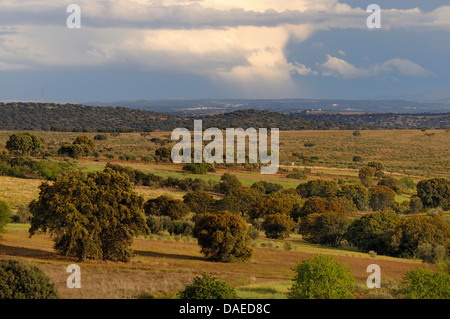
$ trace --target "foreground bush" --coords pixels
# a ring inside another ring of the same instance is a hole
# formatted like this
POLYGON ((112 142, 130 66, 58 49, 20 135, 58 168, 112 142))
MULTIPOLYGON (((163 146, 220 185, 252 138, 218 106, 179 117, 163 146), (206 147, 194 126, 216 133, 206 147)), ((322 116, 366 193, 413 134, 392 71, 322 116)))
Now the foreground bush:
POLYGON ((35 266, 30 267, 19 261, 15 260, 0 260, 0 299, 59 299, 59 294, 55 287, 41 270, 35 266))
POLYGON ((198 277, 194 278, 194 282, 190 285, 186 286, 184 290, 178 293, 178 297, 181 299, 236 299, 236 293, 233 287, 230 286, 225 282, 208 274, 204 273, 202 277, 198 277))
POLYGON ((404 277, 404 282, 401 291, 407 299, 450 299, 450 273, 444 269, 439 269, 435 271, 428 268, 417 267, 416 269, 409 270, 404 277))
POLYGON ((332 256, 321 256, 320 255, 303 260, 297 264, 296 275, 293 280, 293 284, 290 289, 288 297, 291 299, 353 299, 353 294, 355 287, 355 283, 348 266, 344 264, 335 261, 332 256))

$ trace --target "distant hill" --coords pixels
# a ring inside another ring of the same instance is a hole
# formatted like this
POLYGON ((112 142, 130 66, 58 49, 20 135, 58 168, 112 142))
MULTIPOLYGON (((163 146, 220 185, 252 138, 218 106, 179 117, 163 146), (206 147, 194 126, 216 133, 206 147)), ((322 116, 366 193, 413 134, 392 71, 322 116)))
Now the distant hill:
POLYGON ((29 130, 113 132, 138 132, 162 130, 169 131, 179 127, 193 128, 193 119, 202 119, 204 128, 211 127, 224 128, 233 127, 278 128, 282 130, 298 130, 361 129, 450 128, 450 113, 423 113, 417 114, 395 113, 378 113, 306 111, 286 112, 248 109, 220 114, 206 115, 184 115, 166 114, 143 110, 120 107, 86 106, 78 104, 65 104, 26 102, 13 102, 9 103, 0 103, 0 130, 29 130))
POLYGON ((195 114, 200 115, 217 114, 250 109, 283 112, 300 112, 306 110, 324 111, 367 112, 412 113, 435 112, 450 112, 450 100, 432 101, 411 101, 395 99, 373 100, 348 100, 326 99, 174 99, 170 100, 131 100, 108 102, 92 102, 87 105, 114 106, 122 106, 137 109, 183 115, 191 115, 195 114))

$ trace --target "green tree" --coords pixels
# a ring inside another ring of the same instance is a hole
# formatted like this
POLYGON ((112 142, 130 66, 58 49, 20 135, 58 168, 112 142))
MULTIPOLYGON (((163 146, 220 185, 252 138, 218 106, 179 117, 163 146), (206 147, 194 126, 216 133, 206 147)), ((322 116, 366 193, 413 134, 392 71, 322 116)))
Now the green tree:
POLYGON ((284 214, 288 216, 294 217, 294 215, 297 215, 297 212, 303 204, 303 200, 301 198, 294 190, 294 192, 282 191, 272 193, 270 194, 258 199, 249 209, 248 213, 251 219, 265 218, 265 216, 279 213, 284 214))
POLYGON ((355 288, 355 281, 351 275, 349 266, 345 264, 337 262, 332 256, 317 256, 309 258, 297 263, 296 272, 296 276, 294 277, 292 286, 289 290, 289 299, 354 299, 353 293, 355 288))
POLYGON ((42 140, 36 136, 27 132, 22 133, 18 133, 11 135, 9 139, 6 143, 6 148, 11 152, 16 152, 23 155, 27 154, 31 154, 36 152, 41 149, 42 144, 42 140))
POLYGON ((319 214, 326 212, 326 205, 325 200, 319 197, 310 197, 305 200, 305 201, 302 207, 300 208, 298 217, 302 219, 309 215, 314 213, 319 214))
POLYGON ((450 209, 450 180, 445 178, 435 178, 421 181, 416 185, 417 189, 418 195, 422 202, 424 207, 432 207, 432 208, 440 206, 445 210, 450 209))
POLYGON ((240 187, 233 188, 228 195, 225 195, 225 197, 215 202, 215 211, 227 210, 233 213, 238 214, 245 215, 249 211, 253 204, 259 200, 264 196, 258 190, 245 186, 238 186, 240 187))
POLYGON ((349 227, 347 231, 346 238, 349 242, 364 251, 374 251, 380 254, 388 254, 391 252, 390 239, 401 218, 392 210, 385 210, 379 212, 368 214, 354 220, 349 227))
POLYGON ((105 170, 84 176, 80 171, 73 171, 59 175, 53 184, 43 183, 40 187, 39 198, 31 202, 29 206, 32 215, 30 231, 31 236, 39 232, 48 232, 54 235, 55 249, 64 255, 77 257, 81 260, 88 259, 100 259, 118 261, 128 261, 132 254, 130 247, 134 236, 148 233, 143 208, 143 198, 134 192, 134 186, 129 180, 128 176, 114 171, 107 167, 105 170))
POLYGON ((306 240, 314 243, 330 245, 337 248, 345 238, 349 226, 351 221, 347 213, 341 213, 334 211, 327 211, 321 214, 314 213, 309 215, 300 222, 299 232, 303 237, 306 240))
POLYGON ((201 214, 205 213, 210 212, 215 202, 214 197, 208 193, 203 191, 196 191, 190 192, 183 196, 183 201, 189 208, 193 212, 197 214, 201 214))
POLYGON ((373 178, 375 173, 373 169, 371 167, 365 166, 360 169, 358 175, 362 184, 367 187, 369 187, 371 186, 373 182, 373 178))
POLYGON ((171 149, 168 147, 161 147, 155 150, 155 155, 159 157, 161 159, 167 160, 171 159, 171 149))
POLYGON ((396 255, 405 255, 415 257, 417 257, 418 247, 422 244, 427 243, 433 246, 443 246, 447 252, 450 251, 450 227, 444 221, 441 216, 437 215, 428 216, 424 215, 415 215, 401 219, 394 231, 391 239, 393 248, 396 255))
POLYGON ((11 222, 11 213, 10 208, 7 202, 0 200, 0 233, 6 225, 11 222))
POLYGON ((428 268, 418 267, 414 269, 409 270, 405 273, 400 291, 408 299, 450 299, 450 272, 443 269, 438 269, 434 271, 428 268))
POLYGON ((203 162, 204 163, 189 163, 184 165, 182 169, 183 171, 188 172, 192 174, 206 174, 208 171, 208 164, 203 162))
POLYGON ((226 173, 221 176, 221 182, 217 185, 217 189, 219 193, 226 194, 230 194, 232 190, 238 187, 242 186, 242 184, 235 175, 229 174, 230 173, 226 173))
POLYGON ((73 145, 77 145, 81 146, 83 156, 89 156, 93 154, 96 148, 96 141, 92 139, 87 136, 81 135, 83 136, 79 136, 74 140, 73 145))
POLYGON ((381 185, 386 186, 397 192, 399 191, 399 187, 397 186, 398 180, 391 176, 387 175, 384 175, 379 181, 377 185, 381 185))
POLYGON ((155 199, 151 199, 147 201, 144 205, 144 210, 146 215, 163 216, 167 216, 174 220, 178 220, 188 215, 190 212, 189 206, 182 201, 177 199, 174 199, 164 195, 161 195, 155 199))
POLYGON ((34 266, 30 266, 18 260, 0 260, 0 299, 59 299, 59 294, 54 284, 50 282, 49 278, 38 268, 34 266))
POLYGON ((278 214, 273 214, 265 216, 264 221, 262 224, 262 228, 265 232, 266 238, 278 239, 282 239, 288 237, 290 232, 294 228, 295 224, 291 217, 285 214, 276 213, 278 214))
POLYGON ((225 282, 206 273, 203 273, 202 277, 198 276, 194 278, 194 280, 192 284, 186 286, 185 289, 181 291, 177 294, 180 299, 233 299, 237 298, 237 296, 234 288, 229 285, 225 282))
POLYGON ((386 186, 374 186, 369 189, 369 204, 371 209, 375 211, 387 209, 391 208, 395 201, 395 192, 390 188, 386 186))
POLYGON ((367 166, 372 168, 376 170, 377 171, 383 171, 385 168, 384 164, 380 162, 374 161, 372 161, 368 163, 367 166))
POLYGON ((244 220, 238 215, 225 211, 215 214, 207 213, 200 216, 196 222, 193 233, 193 237, 197 238, 198 242, 201 247, 201 251, 207 259, 213 261, 228 262, 243 261, 248 260, 252 256, 253 250, 250 245, 251 240, 248 234, 248 227, 244 220))
POLYGON ((298 185, 296 189, 302 198, 314 197, 331 198, 336 196, 339 190, 339 187, 336 181, 322 180, 312 180, 302 184, 298 185))
POLYGON ((259 190, 260 192, 266 194, 270 194, 279 191, 283 189, 283 187, 281 184, 273 183, 265 181, 258 181, 260 182, 256 182, 251 185, 251 188, 259 190))

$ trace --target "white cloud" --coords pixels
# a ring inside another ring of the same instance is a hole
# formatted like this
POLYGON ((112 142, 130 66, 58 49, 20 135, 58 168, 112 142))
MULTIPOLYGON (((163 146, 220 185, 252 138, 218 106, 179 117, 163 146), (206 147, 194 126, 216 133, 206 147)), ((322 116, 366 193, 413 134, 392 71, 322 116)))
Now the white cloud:
MULTIPOLYGON (((287 94, 298 91, 292 79, 293 75, 312 75, 319 74, 344 78, 370 77, 375 75, 397 72, 406 76, 425 76, 431 73, 413 62, 405 59, 392 59, 382 63, 363 68, 329 55, 327 61, 314 70, 299 61, 288 61, 285 50, 289 41, 304 41, 317 31, 335 28, 367 28, 365 22, 368 13, 360 8, 353 8, 336 0, 109 0, 96 1, 78 0, 82 13, 82 29, 70 30, 65 27, 67 5, 73 2, 69 0, 46 0, 38 2, 29 0, 3 0, 0 5, 0 23, 14 27, 14 32, 0 33, 0 70, 47 67, 64 68, 107 65, 132 66, 149 71, 164 71, 199 74, 234 88, 246 91, 257 90, 262 94, 277 90, 287 94)), ((418 10, 387 10, 382 12, 383 28, 418 28, 422 26, 447 30, 449 25, 450 7, 442 7, 425 14, 418 10)), ((345 56, 345 52, 339 51, 340 56, 345 56)))
POLYGON ((332 76, 344 79, 365 78, 379 76, 377 75, 392 73, 396 71, 405 76, 416 77, 425 77, 433 74, 432 72, 407 59, 394 58, 382 63, 371 65, 367 67, 357 67, 350 63, 342 59, 328 55, 327 56, 327 61, 322 64, 318 64, 318 68, 321 70, 321 74, 325 76, 332 76))

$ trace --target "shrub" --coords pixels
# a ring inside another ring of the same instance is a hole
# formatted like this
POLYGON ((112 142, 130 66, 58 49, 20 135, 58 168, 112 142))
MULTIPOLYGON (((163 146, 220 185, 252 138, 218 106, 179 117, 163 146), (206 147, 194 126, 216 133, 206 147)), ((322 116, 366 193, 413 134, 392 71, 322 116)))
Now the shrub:
POLYGON ((265 217, 262 227, 265 232, 267 238, 277 239, 281 239, 289 236, 290 231, 294 228, 295 224, 293 220, 287 215, 278 213, 279 214, 272 214, 265 217))
POLYGON ((38 268, 34 266, 28 266, 22 262, 17 260, 0 260, 0 299, 59 299, 59 295, 54 284, 52 284, 46 275, 38 268))
POLYGON ((437 263, 443 260, 446 256, 447 252, 446 253, 446 249, 444 246, 440 245, 432 246, 434 245, 427 243, 422 244, 418 245, 416 256, 421 259, 425 262, 432 263, 437 263))
POLYGON ((373 181, 374 173, 375 173, 373 169, 371 167, 365 166, 367 167, 362 167, 359 171, 358 175, 362 184, 367 187, 371 186, 373 181))
POLYGON ((168 216, 173 220, 177 220, 182 218, 186 216, 190 213, 190 208, 182 201, 177 199, 173 199, 164 195, 162 195, 157 198, 148 200, 144 205, 144 211, 147 216, 151 215, 160 216, 168 216))
POLYGON ((391 240, 396 255, 407 255, 416 257, 419 245, 427 243, 433 246, 443 246, 448 252, 450 248, 450 228, 439 215, 428 216, 420 215, 414 215, 407 218, 401 219, 394 231, 391 240))
POLYGON ((181 299, 234 299, 237 297, 234 288, 230 286, 225 282, 206 273, 203 273, 202 277, 198 277, 194 278, 194 282, 191 284, 186 286, 184 290, 178 293, 178 297, 181 299))
POLYGON ((417 267, 416 269, 412 269, 406 272, 400 291, 404 294, 407 299, 450 299, 450 273, 441 268, 434 271, 428 268, 417 267))
POLYGON ((400 219, 396 213, 392 211, 382 211, 379 212, 368 214, 354 220, 347 230, 346 239, 352 244, 364 251, 368 251, 372 250, 377 252, 380 254, 386 254, 390 252, 391 248, 390 243, 390 239, 400 219))
POLYGON ((231 262, 248 260, 252 255, 253 251, 250 245, 251 240, 248 234, 248 227, 244 220, 239 216, 230 212, 223 211, 216 214, 207 213, 200 216, 197 220, 194 228, 193 235, 197 239, 203 253, 207 259, 212 261, 231 262))
POLYGON ((9 223, 11 222, 11 214, 9 204, 8 206, 7 202, 3 201, 0 200, 0 233, 4 227, 9 223))
POLYGON ((22 203, 20 204, 18 204, 18 210, 15 216, 17 216, 17 223, 26 223, 30 222, 32 216, 30 211, 27 205, 22 203))
POLYGON ((302 198, 313 197, 331 198, 336 196, 339 190, 339 187, 336 181, 320 180, 312 180, 305 183, 298 185, 296 189, 302 198))
POLYGON ((206 174, 208 171, 208 164, 204 163, 187 163, 189 164, 185 164, 182 169, 183 171, 188 172, 192 174, 206 174))
POLYGON ((445 178, 435 178, 433 179, 425 180, 421 181, 417 184, 417 188, 418 196, 420 197, 424 207, 429 207, 434 208, 440 206, 445 210, 450 209, 450 180, 445 178))
POLYGON ((381 186, 374 186, 369 189, 369 205, 372 210, 377 211, 391 208, 395 201, 395 193, 390 187, 379 185, 381 186))
POLYGON ((355 287, 355 283, 349 269, 348 265, 335 261, 332 256, 318 256, 312 257, 297 263, 296 274, 292 286, 289 290, 289 299, 353 299, 353 294, 355 287))

